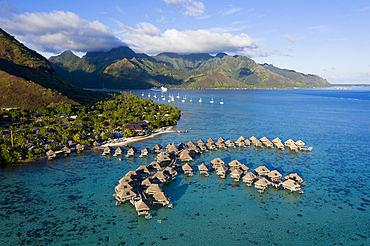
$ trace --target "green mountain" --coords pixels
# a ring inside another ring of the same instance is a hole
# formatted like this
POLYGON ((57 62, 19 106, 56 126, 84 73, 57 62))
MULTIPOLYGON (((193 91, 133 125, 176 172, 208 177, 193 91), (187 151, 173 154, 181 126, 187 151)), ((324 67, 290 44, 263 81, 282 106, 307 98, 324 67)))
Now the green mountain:
POLYGON ((80 58, 74 55, 71 51, 67 51, 58 56, 51 57, 49 60, 59 75, 78 86, 88 88, 103 88, 101 87, 130 89, 137 88, 148 88, 162 85, 172 88, 195 88, 199 89, 220 88, 276 88, 326 86, 330 85, 326 80, 314 75, 303 75, 290 70, 290 72, 274 71, 269 67, 255 63, 252 59, 241 56, 230 56, 224 53, 220 53, 215 56, 201 53, 197 54, 181 55, 174 53, 164 53, 154 56, 150 56, 143 54, 137 54, 128 47, 119 47, 106 52, 88 52, 84 57, 80 58))
POLYGON ((103 98, 104 96, 84 90, 72 84, 58 75, 48 60, 36 52, 27 48, 13 37, 0 28, 0 89, 1 93, 0 98, 0 108, 18 108, 22 107, 29 108, 37 108, 52 103, 65 102, 77 105, 90 103, 92 99, 103 98))

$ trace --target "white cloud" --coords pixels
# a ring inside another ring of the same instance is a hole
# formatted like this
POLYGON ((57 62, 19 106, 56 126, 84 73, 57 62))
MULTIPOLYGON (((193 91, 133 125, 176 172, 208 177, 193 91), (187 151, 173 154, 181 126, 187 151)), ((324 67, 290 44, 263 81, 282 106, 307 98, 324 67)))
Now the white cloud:
POLYGON ((112 32, 108 27, 98 21, 91 22, 81 18, 73 12, 54 11, 47 13, 28 13, 16 14, 6 18, 0 18, 0 26, 6 31, 31 48, 43 52, 59 53, 64 50, 85 51, 109 50, 120 45, 124 45, 112 32))
POLYGON ((222 13, 222 16, 229 15, 243 10, 243 8, 234 8, 236 7, 232 8, 227 11, 222 13))
POLYGON ((149 23, 140 23, 134 28, 125 25, 117 21, 118 24, 126 33, 122 35, 124 41, 134 50, 137 52, 142 52, 150 54, 155 54, 163 52, 188 53, 206 53, 229 52, 233 52, 258 48, 258 43, 256 42, 246 34, 234 35, 227 33, 213 33, 207 30, 193 30, 179 31, 175 29, 169 29, 162 33, 157 27, 149 23))
POLYGON ((280 36, 289 41, 293 43, 295 43, 297 40, 298 39, 287 34, 283 34, 285 35, 280 35, 280 36))
POLYGON ((118 11, 123 14, 125 14, 125 12, 117 5, 116 7, 117 11, 118 11))
POLYGON ((205 8, 203 3, 192 0, 162 0, 167 4, 172 5, 185 10, 184 14, 190 16, 201 16, 204 14, 204 10, 205 8))

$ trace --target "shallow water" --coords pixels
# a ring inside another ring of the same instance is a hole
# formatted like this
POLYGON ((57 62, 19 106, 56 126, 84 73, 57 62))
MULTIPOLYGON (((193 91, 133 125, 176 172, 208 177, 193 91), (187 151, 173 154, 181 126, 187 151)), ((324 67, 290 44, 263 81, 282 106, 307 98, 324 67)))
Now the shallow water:
MULTIPOLYGON (((157 142, 164 146, 170 143, 206 140, 211 136, 215 141, 219 136, 235 141, 240 135, 260 137, 302 140, 309 146, 314 146, 313 151, 295 153, 250 147, 210 151, 196 157, 193 164, 208 163, 217 156, 227 162, 237 159, 252 169, 262 165, 277 169, 285 175, 293 171, 301 174, 307 184, 303 189, 306 193, 302 195, 269 187, 262 195, 253 187, 248 187, 242 182, 234 182, 228 177, 224 180, 213 173, 207 178, 197 173, 191 178, 179 174, 176 180, 163 187, 174 203, 173 209, 157 207, 152 211, 153 219, 138 218, 134 209, 129 203, 116 207, 112 194, 119 179, 127 172, 154 160, 154 155, 142 159, 138 157, 130 158, 122 157, 122 161, 112 156, 102 156, 100 151, 90 151, 51 161, 42 160, 30 165, 9 165, 0 169, 1 245, 42 245, 46 244, 63 245, 184 245, 250 245, 254 244, 273 245, 370 245, 370 191, 369 187, 370 165, 370 148, 367 142, 370 137, 370 87, 358 87, 350 90, 328 89, 244 90, 169 90, 175 95, 187 96, 188 100, 184 104, 177 98, 175 103, 182 111, 181 119, 175 129, 190 131, 187 133, 168 133, 149 140, 133 143, 137 149, 152 148, 157 142), (218 104, 222 98, 225 105, 218 104), (209 104, 212 96, 215 103, 209 104), (200 96, 204 102, 198 103, 200 96), (192 96, 193 102, 187 102, 192 96)), ((143 91, 136 91, 139 96, 143 91)))

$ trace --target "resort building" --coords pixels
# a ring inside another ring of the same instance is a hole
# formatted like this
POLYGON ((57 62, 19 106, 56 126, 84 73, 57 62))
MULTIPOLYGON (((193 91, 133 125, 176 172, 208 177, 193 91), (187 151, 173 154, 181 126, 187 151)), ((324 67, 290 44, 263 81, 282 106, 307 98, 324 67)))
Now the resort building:
POLYGON ((117 156, 122 154, 124 151, 124 149, 120 147, 118 147, 115 151, 114 155, 112 156, 117 156))
POLYGON ((182 161, 192 161, 194 160, 190 155, 188 150, 187 149, 183 150, 180 154, 179 159, 182 161))
POLYGON ((148 166, 148 170, 151 171, 158 170, 156 171, 161 170, 161 165, 160 167, 159 163, 154 161, 155 162, 151 162, 148 166))
POLYGON ((265 175, 269 173, 271 171, 263 165, 264 166, 260 166, 253 170, 258 174, 256 175, 265 175))
POLYGON ((295 191, 299 191, 301 189, 299 184, 293 180, 291 179, 287 179, 289 180, 284 181, 282 184, 283 187, 287 189, 291 190, 291 192, 295 191))
POLYGON ((186 164, 182 166, 182 170, 184 171, 184 174, 188 174, 188 176, 193 176, 193 169, 190 165, 186 163, 186 164))
POLYGON ((212 165, 214 169, 218 167, 219 166, 221 166, 225 164, 224 161, 223 161, 219 158, 218 157, 216 158, 210 162, 212 165))
POLYGON ((128 183, 123 182, 119 183, 115 188, 116 193, 117 192, 121 190, 130 190, 134 188, 128 183))
POLYGON ((159 153, 161 151, 162 147, 160 144, 156 144, 153 148, 153 150, 155 153, 159 153))
POLYGON ((149 148, 145 148, 142 150, 141 151, 140 157, 144 157, 149 155, 151 151, 149 148))
POLYGON ((288 175, 283 178, 287 180, 290 179, 291 179, 299 183, 303 183, 303 179, 296 173, 292 173, 288 175))
POLYGON ((239 168, 242 164, 237 160, 234 160, 229 163, 228 164, 229 168, 231 169, 235 168, 239 168))
POLYGON ((227 140, 225 143, 226 146, 229 147, 235 147, 235 143, 230 140, 227 140))
POLYGON ((216 169, 217 176, 218 175, 222 177, 220 178, 225 178, 226 173, 228 169, 224 166, 222 164, 220 167, 219 165, 216 169))
POLYGON ((139 166, 136 170, 136 173, 140 175, 145 175, 150 174, 150 172, 148 168, 144 165, 139 166))
POLYGON ((159 171, 157 172, 150 178, 154 180, 155 179, 157 179, 160 183, 164 183, 168 181, 166 180, 169 180, 169 176, 166 175, 166 173, 165 175, 163 171, 159 171))
POLYGON ((264 178, 262 178, 255 182, 255 186, 257 189, 261 189, 264 190, 270 183, 267 179, 263 177, 264 178))
POLYGON ((146 194, 154 194, 158 192, 163 192, 163 189, 158 185, 160 184, 151 184, 145 191, 146 194))
POLYGON ((243 182, 246 182, 248 186, 251 186, 254 181, 257 177, 256 175, 251 172, 247 172, 243 177, 243 182))
POLYGON ((234 179, 235 181, 239 181, 240 177, 243 173, 239 168, 236 168, 232 170, 230 174, 230 177, 234 179))
POLYGON ((206 174, 204 175, 209 176, 208 172, 208 168, 203 162, 202 164, 198 166, 198 171, 199 169, 200 174, 206 174))
POLYGON ((164 206, 168 204, 169 204, 169 200, 171 200, 162 192, 158 192, 153 195, 153 203, 162 204, 164 206))
POLYGON ((278 180, 282 178, 282 174, 281 174, 276 170, 272 170, 274 171, 270 171, 266 176, 272 180, 272 181, 274 180, 278 180))

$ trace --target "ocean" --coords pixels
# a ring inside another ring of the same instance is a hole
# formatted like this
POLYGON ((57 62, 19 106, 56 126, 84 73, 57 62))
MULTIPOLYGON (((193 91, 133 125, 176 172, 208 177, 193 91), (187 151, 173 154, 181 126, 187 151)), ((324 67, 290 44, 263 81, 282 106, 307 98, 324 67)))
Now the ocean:
MULTIPOLYGON (((335 88, 319 89, 251 90, 169 90, 175 97, 175 104, 183 112, 175 130, 188 130, 188 133, 167 133, 154 138, 132 144, 136 149, 151 148, 158 143, 163 146, 173 143, 222 138, 235 141, 241 136, 248 137, 255 136, 259 139, 265 136, 271 140, 278 137, 284 141, 288 139, 301 140, 313 148, 312 152, 294 152, 254 147, 219 149, 197 155, 192 165, 208 164, 218 156, 227 163, 236 159, 253 169, 261 165, 277 170, 284 175, 294 172, 299 173, 306 183, 303 194, 268 187, 262 195, 253 187, 248 187, 241 181, 236 183, 228 176, 223 180, 213 173, 206 177, 197 173, 191 178, 180 173, 177 178, 164 186, 165 191, 171 198, 173 209, 159 206, 150 211, 153 217, 151 221, 139 216, 129 202, 117 207, 112 196, 119 179, 129 171, 152 162, 156 156, 128 158, 124 157, 102 156, 100 151, 89 151, 50 161, 42 160, 29 164, 8 165, 0 168, 0 245, 256 245, 370 245, 370 99, 370 87, 335 88), (186 95, 187 101, 180 102, 186 95), (202 97, 202 103, 197 102, 202 97)), ((149 90, 136 90, 137 95, 147 97, 149 90)), ((162 100, 158 103, 169 103, 162 100)))

